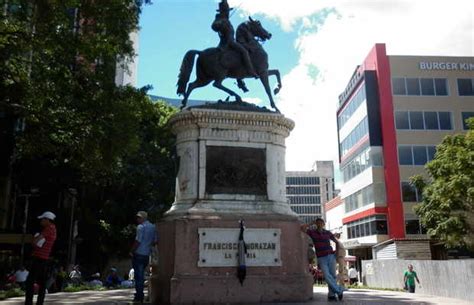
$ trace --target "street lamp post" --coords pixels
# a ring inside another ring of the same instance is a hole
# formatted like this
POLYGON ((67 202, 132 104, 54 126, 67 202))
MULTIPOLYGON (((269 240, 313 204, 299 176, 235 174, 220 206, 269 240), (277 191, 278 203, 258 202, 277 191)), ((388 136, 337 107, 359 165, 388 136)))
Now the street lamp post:
POLYGON ((28 215, 29 207, 29 198, 34 196, 38 196, 39 189, 37 188, 31 188, 29 193, 24 194, 20 194, 19 197, 23 197, 25 198, 24 219, 22 227, 21 249, 21 253, 20 264, 23 265, 24 263, 24 258, 25 240, 27 228, 28 215))
POLYGON ((71 204, 70 225, 69 231, 68 246, 68 262, 71 266, 75 264, 75 254, 75 250, 73 246, 75 234, 74 235, 75 229, 74 231, 75 226, 74 215, 76 202, 77 190, 74 188, 70 188, 68 189, 70 196, 71 194, 71 204))

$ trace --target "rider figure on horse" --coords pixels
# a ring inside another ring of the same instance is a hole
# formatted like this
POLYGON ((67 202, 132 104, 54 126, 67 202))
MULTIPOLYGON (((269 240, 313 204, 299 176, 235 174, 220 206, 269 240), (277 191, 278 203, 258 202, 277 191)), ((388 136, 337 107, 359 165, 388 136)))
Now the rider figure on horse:
POLYGON ((234 35, 235 31, 229 19, 229 12, 234 8, 230 8, 226 0, 222 0, 219 4, 219 9, 214 21, 212 24, 212 29, 218 33, 220 38, 219 48, 224 48, 228 47, 238 52, 241 56, 243 60, 245 66, 250 76, 258 77, 256 72, 251 61, 248 51, 239 43, 235 40, 234 35))

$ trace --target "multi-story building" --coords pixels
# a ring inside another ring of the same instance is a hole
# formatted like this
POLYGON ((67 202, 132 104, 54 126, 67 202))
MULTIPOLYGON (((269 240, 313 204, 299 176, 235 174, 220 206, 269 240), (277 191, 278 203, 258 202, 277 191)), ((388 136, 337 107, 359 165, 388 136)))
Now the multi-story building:
POLYGON ((463 132, 467 129, 465 119, 474 115, 474 57, 406 56, 387 56, 384 44, 376 44, 361 65, 357 67, 345 89, 339 97, 339 105, 337 113, 340 167, 344 181, 340 195, 345 204, 342 222, 347 228, 346 248, 351 249, 351 254, 364 258, 430 258, 430 243, 412 208, 421 200, 420 193, 408 183, 411 176, 424 173, 424 164, 434 158, 436 147, 446 135, 463 132))
POLYGON ((342 217, 344 214, 344 202, 339 195, 330 200, 324 204, 324 210, 325 228, 330 231, 334 233, 341 233, 341 240, 347 240, 347 231, 345 226, 342 222, 342 217))
MULTIPOLYGON (((121 61, 118 61, 116 65, 115 77, 115 81, 116 85, 120 86, 124 86, 129 85, 134 87, 137 85, 138 63, 138 54, 134 54, 136 55, 132 58, 127 58, 121 61)), ((130 33, 129 37, 132 42, 133 48, 138 53, 139 45, 139 31, 135 31, 130 33)))
POLYGON ((289 203, 292 210, 299 215, 301 221, 308 223, 323 215, 323 208, 324 203, 330 200, 334 197, 334 169, 332 161, 315 161, 312 171, 286 171, 286 190, 288 203, 289 203))

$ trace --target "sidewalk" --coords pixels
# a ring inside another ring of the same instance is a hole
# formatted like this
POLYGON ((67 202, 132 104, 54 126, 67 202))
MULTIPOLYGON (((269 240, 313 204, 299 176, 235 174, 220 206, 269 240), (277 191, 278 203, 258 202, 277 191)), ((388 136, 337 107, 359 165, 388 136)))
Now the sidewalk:
MULTIPOLYGON (((456 299, 417 294, 413 294, 401 292, 355 289, 345 292, 343 302, 327 302, 327 288, 321 287, 314 287, 314 295, 313 300, 305 303, 273 303, 273 305, 310 305, 333 304, 358 305, 472 305, 472 302, 465 301, 456 299)), ((71 304, 119 305, 133 304, 129 301, 133 298, 133 289, 124 289, 122 290, 100 291, 87 291, 72 293, 59 293, 47 295, 44 303, 48 305, 71 304)), ((4 301, 0 301, 0 305, 22 305, 25 298, 13 298, 4 301)))
MULTIPOLYGON (((84 291, 71 293, 61 292, 62 293, 47 294, 45 300, 44 304, 50 305, 69 304, 78 304, 113 305, 121 305, 132 304, 131 300, 133 299, 134 289, 118 289, 120 290, 96 291, 84 291)), ((0 301, 0 305, 24 305, 24 297, 18 297, 0 301)), ((36 296, 35 297, 33 304, 35 304, 36 296)))
POLYGON ((467 301, 430 295, 414 294, 403 292, 360 289, 353 289, 346 292, 344 294, 343 302, 327 302, 327 288, 323 287, 314 287, 314 296, 313 301, 309 303, 304 303, 307 305, 333 304, 360 305, 473 305, 473 303, 467 301))

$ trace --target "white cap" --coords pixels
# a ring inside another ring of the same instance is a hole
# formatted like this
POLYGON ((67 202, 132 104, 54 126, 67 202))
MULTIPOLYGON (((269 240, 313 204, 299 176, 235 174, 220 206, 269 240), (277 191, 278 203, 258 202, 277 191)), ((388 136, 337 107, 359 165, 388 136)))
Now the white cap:
POLYGON ((45 218, 47 219, 54 220, 56 217, 57 216, 53 213, 49 211, 47 211, 45 212, 36 218, 41 219, 45 218))
POLYGON ((137 212, 136 216, 139 217, 143 219, 147 219, 148 215, 147 212, 143 211, 138 211, 140 212, 137 212))

